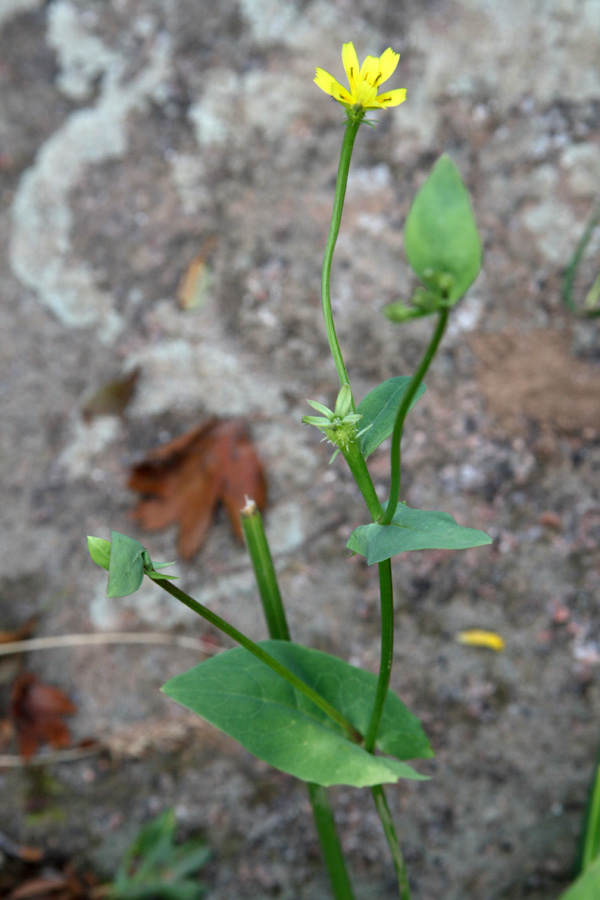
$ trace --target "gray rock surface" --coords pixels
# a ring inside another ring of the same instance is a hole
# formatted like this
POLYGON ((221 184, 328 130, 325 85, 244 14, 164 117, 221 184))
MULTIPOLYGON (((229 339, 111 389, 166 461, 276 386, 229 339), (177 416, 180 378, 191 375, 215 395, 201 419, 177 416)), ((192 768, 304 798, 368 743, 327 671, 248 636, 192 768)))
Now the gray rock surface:
MULTIPOLYGON (((341 43, 353 39, 360 57, 392 47, 403 54, 393 85, 407 87, 408 100, 358 137, 333 279, 334 310, 355 391, 359 398, 384 378, 412 371, 428 338, 428 322, 393 329, 379 313, 385 303, 409 293, 411 277, 402 252, 402 226, 411 198, 439 153, 451 154, 470 188, 485 247, 484 271, 455 316, 428 380, 428 393, 409 418, 404 455, 406 500, 413 506, 442 509, 495 537, 494 547, 460 553, 428 552, 397 558, 397 640, 393 686, 425 723, 436 751, 426 784, 399 785, 390 792, 417 900, 550 900, 567 884, 598 741, 600 634, 597 623, 600 574, 598 325, 568 316, 561 302, 562 274, 600 191, 600 4, 595 0, 441 0, 368 3, 358 0, 110 0, 0 0, 0 291, 2 542, 1 628, 12 628, 39 614, 38 634, 146 630, 202 634, 205 626, 149 585, 125 600, 105 600, 105 577, 88 561, 84 535, 126 531, 146 543, 156 559, 174 559, 175 531, 145 535, 128 518, 136 498, 125 488, 129 466, 157 445, 211 415, 246 416, 269 474, 267 519, 294 637, 376 670, 378 621, 376 572, 343 552, 348 533, 366 514, 340 459, 328 468, 329 452, 301 422, 307 396, 332 405, 336 384, 320 317, 319 277, 342 131, 342 111, 311 83, 316 64, 341 76, 341 43), (126 417, 81 418, 89 393, 139 366, 138 389, 126 417), (200 307, 183 311, 176 301, 178 284, 193 257, 204 252, 212 274, 200 307), (493 628, 507 640, 502 655, 459 646, 453 635, 467 627, 493 628)), ((75 738, 97 737, 121 749, 110 757, 56 765, 48 770, 59 793, 36 818, 27 813, 39 784, 28 769, 0 770, 0 830, 107 875, 142 821, 172 803, 184 833, 204 833, 215 853, 207 878, 212 900, 322 900, 328 893, 304 790, 207 727, 196 727, 157 691, 162 682, 198 658, 189 650, 105 646, 30 654, 27 667, 69 693, 80 708, 71 725, 75 738)), ((247 558, 220 517, 198 559, 177 565, 183 587, 260 639, 264 635, 247 558)), ((333 791, 345 847, 352 855, 360 900, 397 896, 377 817, 356 790, 333 791)), ((383 453, 372 458, 376 486, 385 493, 387 462, 383 453)), ((593 281, 597 234, 576 287, 593 281)), ((4 697, 17 664, 0 666, 4 697)))

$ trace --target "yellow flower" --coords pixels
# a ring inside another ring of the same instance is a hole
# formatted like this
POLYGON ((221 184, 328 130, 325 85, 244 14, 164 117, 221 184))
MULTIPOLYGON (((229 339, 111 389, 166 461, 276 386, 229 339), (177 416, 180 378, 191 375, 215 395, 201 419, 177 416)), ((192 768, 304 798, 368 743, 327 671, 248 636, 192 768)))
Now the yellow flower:
POLYGON ((381 84, 393 74, 398 64, 400 55, 388 47, 380 58, 368 56, 360 68, 353 42, 343 44, 342 58, 349 84, 349 90, 344 87, 325 70, 317 67, 314 81, 319 87, 348 109, 359 107, 366 110, 397 106, 406 99, 406 89, 395 89, 378 95, 377 92, 381 84))

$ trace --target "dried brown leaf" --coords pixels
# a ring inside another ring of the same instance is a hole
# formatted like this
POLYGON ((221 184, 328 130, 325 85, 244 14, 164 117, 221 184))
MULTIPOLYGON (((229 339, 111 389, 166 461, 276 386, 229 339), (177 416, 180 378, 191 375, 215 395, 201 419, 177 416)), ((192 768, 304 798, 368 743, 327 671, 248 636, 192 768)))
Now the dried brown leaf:
POLYGON ((6 900, 89 900, 95 893, 90 883, 95 879, 84 877, 83 881, 74 871, 72 864, 67 863, 62 871, 53 871, 48 874, 31 877, 18 886, 7 896, 6 900))
POLYGON ((147 530, 160 530, 178 521, 180 527, 178 550, 183 559, 190 559, 202 546, 218 505, 222 503, 227 511, 232 529, 238 538, 242 538, 240 509, 245 505, 245 495, 252 497, 260 509, 264 508, 266 500, 266 482, 262 465, 243 421, 212 418, 202 425, 177 438, 153 452, 141 463, 133 468, 128 484, 130 488, 145 495, 132 514, 147 530))
POLYGON ((135 368, 132 372, 119 379, 110 382, 102 386, 86 400, 82 409, 82 416, 85 422, 89 423, 95 416, 110 415, 123 415, 126 408, 132 399, 136 388, 140 373, 140 368, 135 368))
POLYGON ((9 716, 16 728, 17 740, 20 755, 25 759, 30 759, 42 743, 48 743, 54 748, 64 748, 70 745, 70 733, 61 718, 75 713, 77 708, 62 691, 42 682, 32 673, 24 672, 14 682, 11 693, 9 716))

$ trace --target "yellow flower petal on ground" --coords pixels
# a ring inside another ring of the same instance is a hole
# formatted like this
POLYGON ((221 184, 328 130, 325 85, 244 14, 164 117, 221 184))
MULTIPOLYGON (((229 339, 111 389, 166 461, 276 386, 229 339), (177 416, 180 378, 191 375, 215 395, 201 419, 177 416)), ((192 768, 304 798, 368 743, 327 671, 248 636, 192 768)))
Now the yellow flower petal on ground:
POLYGON ((457 633, 456 638, 457 642, 469 646, 490 648, 495 651, 500 652, 505 648, 505 643, 502 637, 494 632, 478 629, 471 629, 457 633))
POLYGON ((349 91, 345 88, 332 76, 321 68, 317 68, 314 80, 318 87, 338 101, 349 110, 353 108, 357 111, 397 106, 406 99, 406 89, 396 89, 377 95, 380 85, 388 79, 396 69, 400 56, 389 47, 380 57, 367 56, 360 68, 353 42, 343 44, 342 60, 349 84, 349 91))

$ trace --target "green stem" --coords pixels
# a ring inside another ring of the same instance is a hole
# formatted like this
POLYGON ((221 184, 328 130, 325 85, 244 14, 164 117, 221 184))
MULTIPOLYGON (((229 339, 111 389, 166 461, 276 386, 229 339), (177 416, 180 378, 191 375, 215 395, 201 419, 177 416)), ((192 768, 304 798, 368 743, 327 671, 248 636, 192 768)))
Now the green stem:
MULTIPOLYGON (((389 687, 393 660, 394 632, 393 603, 393 586, 391 564, 391 558, 379 563, 380 598, 381 614, 381 639, 379 673, 374 703, 364 745, 368 752, 373 753, 389 687)), ((384 792, 383 787, 379 785, 371 788, 373 798, 391 853, 399 887, 400 900, 410 900, 410 891, 402 852, 384 792)), ((344 453, 347 463, 362 493, 372 518, 375 522, 384 512, 378 499, 363 456, 357 444, 352 444, 344 453)))
POLYGON ((381 612, 381 641, 379 674, 375 698, 370 721, 365 740, 364 747, 370 754, 374 752, 377 736, 390 682, 393 658, 394 632, 393 603, 393 589, 391 563, 391 558, 379 563, 380 598, 381 612))
POLYGON ((307 783, 307 787, 319 838, 332 889, 336 900, 354 900, 354 895, 343 854, 336 829, 336 825, 326 789, 319 785, 312 783, 307 783))
POLYGON ((360 743, 362 738, 353 725, 320 695, 256 643, 216 614, 168 581, 164 580, 157 580, 153 582, 227 635, 268 666, 309 699, 320 709, 341 727, 351 741, 360 743))
MULTIPOLYGON (((354 142, 364 113, 360 115, 349 115, 341 151, 331 223, 323 261, 321 289, 323 313, 329 344, 341 386, 350 383, 337 337, 331 308, 330 279, 333 256, 341 221, 349 168, 354 142)), ((382 638, 380 668, 377 690, 365 747, 373 753, 390 679, 393 649, 393 604, 391 563, 389 559, 379 565, 382 618, 382 638)), ((377 495, 364 458, 358 443, 353 443, 342 452, 366 503, 373 521, 381 521, 385 514, 377 495)), ((401 851, 382 786, 372 788, 375 805, 391 850, 400 887, 401 900, 411 900, 401 851)), ((396 425, 399 433, 397 440, 398 472, 397 495, 400 489, 399 472, 399 444, 405 415, 428 366, 428 362, 417 381, 415 375, 407 392, 410 396, 403 414, 397 416, 396 425)), ((397 505, 396 501, 388 521, 392 518, 397 505)), ((431 356, 437 347, 436 343, 431 356)))
POLYGON ((241 510, 241 518, 243 531, 248 551, 252 564, 270 638, 290 641, 290 634, 277 579, 269 547, 260 513, 254 501, 248 501, 247 505, 241 510))
POLYGON ((354 442, 344 449, 340 449, 361 492, 373 521, 377 521, 384 513, 383 508, 378 498, 369 472, 363 455, 360 449, 358 442, 354 442))
MULTIPOLYGON (((289 641, 290 635, 278 582, 261 516, 254 502, 250 500, 242 511, 242 526, 248 550, 252 563, 270 638, 289 641)), ((328 872, 335 900, 354 900, 354 896, 341 846, 338 837, 334 818, 326 789, 314 783, 306 783, 326 867, 328 872)))
POLYGON ((379 785, 371 788, 372 795, 378 815, 382 824, 387 842, 392 856, 399 887, 399 900, 410 900, 411 895, 405 863, 393 821, 385 795, 383 786, 379 785))
POLYGON ((349 379, 337 337, 331 308, 330 281, 331 270, 334 251, 340 227, 350 164, 354 142, 363 116, 355 115, 348 117, 340 155, 335 193, 330 227, 325 249, 322 269, 321 290, 322 307, 326 331, 332 356, 335 364, 339 380, 341 385, 349 383, 349 379))
POLYGON ((398 410, 392 435, 391 452, 391 466, 390 497, 383 516, 380 520, 380 524, 387 525, 391 522, 398 506, 401 483, 401 441, 404 423, 407 414, 417 391, 427 371, 441 341, 447 322, 449 311, 447 308, 440 311, 437 324, 432 338, 410 383, 398 410))

